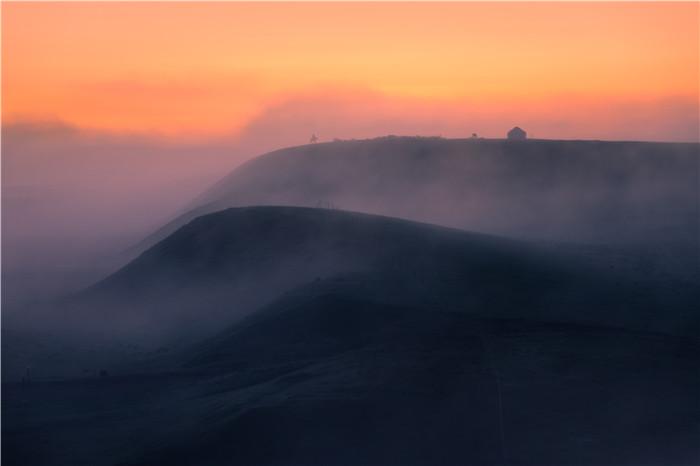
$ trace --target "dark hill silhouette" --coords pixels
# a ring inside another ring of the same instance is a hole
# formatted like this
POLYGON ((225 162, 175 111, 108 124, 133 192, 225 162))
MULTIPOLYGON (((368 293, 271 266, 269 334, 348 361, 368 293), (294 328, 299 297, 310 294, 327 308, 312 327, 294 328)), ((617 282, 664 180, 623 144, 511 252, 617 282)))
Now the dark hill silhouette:
POLYGON ((691 277, 655 269, 652 274, 644 264, 616 249, 535 244, 392 218, 334 210, 288 207, 233 208, 198 218, 140 256, 130 264, 94 287, 81 298, 127 300, 134 309, 146 303, 158 326, 189 306, 199 309, 206 303, 206 320, 198 309, 197 316, 220 327, 219 318, 240 317, 287 290, 315 281, 342 279, 357 285, 360 296, 376 296, 394 304, 427 303, 476 315, 533 318, 555 321, 601 323, 668 332, 689 331, 689 305, 698 295, 691 277))
MULTIPOLYGON (((64 356, 74 365, 92 363, 95 375, 67 380, 3 386, 3 462, 9 464, 173 465, 284 464, 606 464, 690 464, 697 451, 698 332, 698 286, 685 273, 646 267, 646 262, 615 248, 530 243, 386 217, 332 210, 291 207, 231 208, 193 220, 110 277, 62 304, 61 323, 68 332, 77 328, 102 343, 59 354, 55 348, 33 365, 34 374, 60 367, 64 356), (115 353, 116 365, 107 357, 114 347, 136 344, 147 354, 115 353), (112 348, 102 340, 116 339, 112 348)), ((3 371, 7 371, 7 350, 3 350, 3 371)))
POLYGON ((185 367, 214 376, 215 382, 201 391, 203 397, 228 408, 213 409, 161 447, 148 448, 134 464, 190 462, 264 464, 539 464, 603 464, 613 456, 618 464, 683 464, 695 455, 693 423, 698 416, 684 407, 697 405, 692 392, 700 387, 700 377, 693 368, 700 351, 697 341, 604 327, 547 323, 535 320, 481 319, 435 307, 405 307, 360 299, 347 289, 336 289, 284 298, 201 346, 185 367))
POLYGON ((517 237, 624 244, 631 243, 685 245, 686 249, 697 246, 698 228, 698 170, 700 144, 671 143, 529 140, 517 143, 505 140, 387 137, 370 140, 344 141, 287 148, 257 157, 233 171, 192 203, 191 208, 145 241, 140 248, 152 245, 195 217, 229 207, 253 205, 335 206, 342 209, 399 217, 476 231, 517 237))
MULTIPOLYGON (((693 305, 699 300, 697 281, 681 264, 665 263, 665 268, 656 266, 645 257, 617 248, 530 243, 386 217, 332 210, 290 207, 231 208, 192 221, 105 280, 63 302, 44 317, 27 319, 44 324, 52 319, 50 328, 75 330, 82 338, 123 345, 123 341, 152 349, 196 341, 296 289, 332 285, 348 288, 350 295, 358 299, 371 299, 394 306, 433 307, 485 318, 518 318, 557 322, 594 324, 675 334, 693 334, 700 326, 693 305)), ((61 364, 45 361, 37 371, 59 370, 61 364)), ((6 368, 25 369, 21 358, 15 363, 6 360, 6 368)))

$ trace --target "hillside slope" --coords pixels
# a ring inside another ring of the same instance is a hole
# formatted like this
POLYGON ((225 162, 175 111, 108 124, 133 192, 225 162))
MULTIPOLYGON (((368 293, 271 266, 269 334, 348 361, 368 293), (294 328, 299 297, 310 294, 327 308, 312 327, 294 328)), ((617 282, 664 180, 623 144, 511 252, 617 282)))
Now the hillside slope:
POLYGON ((697 458, 700 377, 696 365, 700 352, 697 339, 590 325, 551 323, 528 319, 483 318, 430 305, 400 306, 358 296, 358 289, 345 283, 315 283, 272 302, 248 318, 182 352, 180 368, 164 373, 19 386, 3 388, 4 459, 8 464, 175 465, 287 465, 408 464, 413 465, 602 464, 686 466, 697 458))
POLYGON ((627 326, 655 331, 686 332, 697 322, 691 304, 699 296, 694 277, 650 267, 648 263, 614 249, 534 244, 386 217, 332 210, 290 207, 233 208, 196 219, 93 288, 84 296, 121 303, 125 309, 134 306, 143 325, 152 322, 160 328, 179 318, 191 328, 199 321, 221 324, 244 315, 285 292, 308 283, 340 279, 356 287, 361 295, 378 297, 387 303, 415 305, 422 302, 473 314, 627 326), (190 310, 198 309, 194 320, 190 310))
POLYGON ((140 453, 129 464, 231 464, 551 464, 608 464, 613 457, 616 464, 690 464, 699 451, 694 443, 700 411, 694 392, 700 388, 700 375, 694 369, 700 350, 696 340, 593 326, 549 323, 524 319, 476 319, 466 314, 435 308, 392 306, 358 298, 350 292, 327 292, 279 301, 199 347, 187 365, 188 370, 205 371, 210 381, 198 391, 199 410, 187 426, 140 453))
MULTIPOLYGON (((372 300, 389 305, 442 309, 485 318, 517 318, 554 322, 591 324, 676 334, 692 334, 700 328, 700 321, 694 307, 700 298, 697 279, 681 264, 665 263, 663 268, 633 250, 560 244, 535 244, 391 218, 333 210, 290 207, 253 207, 229 209, 197 218, 105 280, 38 315, 26 313, 26 320, 40 326, 37 336, 18 340, 56 341, 46 330, 67 335, 67 347, 78 341, 94 342, 93 354, 109 356, 106 346, 117 346, 116 359, 124 359, 124 348, 137 348, 140 353, 196 342, 289 293, 316 293, 327 287, 345 289, 351 298, 372 300)), ((5 358, 5 370, 23 371, 31 352, 9 352, 12 358, 5 358)), ((32 363, 38 373, 57 371, 63 366, 54 359, 32 363)), ((66 362, 73 370, 79 367, 77 355, 66 362)), ((18 327, 8 318, 6 329, 18 327)))
POLYGON ((441 139, 437 138, 386 137, 371 140, 343 141, 288 148, 262 155, 239 167, 194 201, 188 211, 145 240, 141 248, 154 244, 196 216, 234 206, 261 205, 325 206, 410 219, 476 231, 510 236, 609 243, 660 243, 692 248, 698 242, 698 180, 700 164, 700 144, 532 140, 525 141, 441 139))
MULTIPOLYGON (((177 465, 390 464, 525 464, 636 465, 641 464, 688 465, 697 457, 699 324, 697 282, 681 270, 655 268, 633 254, 615 248, 530 243, 386 217, 332 210, 291 207, 231 208, 193 220, 109 278, 63 303, 58 324, 79 344, 74 349, 42 348, 48 357, 32 361, 33 383, 3 385, 3 464, 177 465), (63 360, 81 376, 49 382, 41 376, 60 368, 63 360)), ((3 347, 3 381, 8 359, 16 355, 16 349, 3 347)))

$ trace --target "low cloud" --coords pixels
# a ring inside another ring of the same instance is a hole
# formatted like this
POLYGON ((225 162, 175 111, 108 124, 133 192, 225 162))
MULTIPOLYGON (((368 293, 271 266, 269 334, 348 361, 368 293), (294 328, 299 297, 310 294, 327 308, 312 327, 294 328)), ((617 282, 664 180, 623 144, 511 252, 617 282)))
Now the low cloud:
MULTIPOLYGON (((501 138, 514 124, 523 127, 534 138, 578 139, 698 141, 698 102, 682 97, 641 102, 622 101, 600 102, 573 96, 515 105, 508 102, 444 101, 390 96, 364 89, 329 87, 277 98, 240 130, 205 139, 190 140, 143 133, 110 132, 81 128, 57 121, 27 121, 4 124, 2 130, 3 265, 44 267, 51 257, 58 264, 80 264, 82 256, 123 249, 152 232, 188 207, 193 199, 242 162, 270 150, 307 143, 313 133, 322 140, 370 138, 389 134, 467 137, 474 133, 487 137, 501 138)), ((132 92, 134 83, 111 83, 112 87, 132 92)))

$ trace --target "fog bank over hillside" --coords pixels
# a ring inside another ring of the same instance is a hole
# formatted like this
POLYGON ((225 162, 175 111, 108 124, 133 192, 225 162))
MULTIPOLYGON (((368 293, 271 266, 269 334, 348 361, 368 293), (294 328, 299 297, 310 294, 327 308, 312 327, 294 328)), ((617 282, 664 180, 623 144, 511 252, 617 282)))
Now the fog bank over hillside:
MULTIPOLYGON (((698 141, 697 103, 684 98, 636 102, 624 100, 586 103, 586 112, 561 97, 558 105, 545 115, 537 111, 543 102, 515 108, 508 101, 432 100, 392 96, 360 88, 322 87, 311 93, 294 95, 272 100, 242 127, 231 127, 230 131, 213 135, 136 133, 111 133, 96 129, 78 127, 58 121, 20 121, 2 125, 3 181, 3 206, 10 221, 4 228, 5 237, 11 241, 44 235, 68 241, 76 237, 89 243, 106 236, 142 235, 156 228, 219 178, 243 162, 270 151, 306 143, 314 133, 325 143, 334 139, 365 139, 390 134, 465 137, 475 132, 487 138, 501 138, 512 125, 521 125, 535 138, 634 140, 698 141)), ((40 241, 33 241, 27 248, 18 244, 6 259, 8 263, 29 259, 24 252, 34 250, 40 241)), ((48 253, 61 252, 59 247, 40 248, 48 253)))
POLYGON ((195 216, 232 206, 275 205, 322 206, 412 219, 470 230, 529 239, 635 245, 651 243, 691 249, 698 245, 698 144, 531 140, 521 141, 394 137, 385 137, 371 140, 354 140, 315 144, 276 151, 257 158, 236 169, 192 203, 193 209, 167 225, 147 241, 155 241, 195 216))
POLYGON ((78 356, 73 349, 62 360, 37 358, 41 348, 11 351, 4 359, 6 373, 18 373, 28 361, 45 376, 60 371, 75 371, 82 364, 93 367, 98 359, 113 356, 126 364, 133 356, 125 348, 138 346, 155 352, 159 347, 179 346, 216 333, 276 300, 297 296, 302 299, 340 292, 358 300, 372 299, 387 305, 448 311, 489 318, 511 318, 599 325, 683 335, 694 334, 700 322, 691 310, 697 298, 697 278, 670 263, 652 267, 647 258, 606 247, 534 244, 386 217, 324 209, 289 207, 250 207, 229 209, 196 218, 106 279, 81 292, 44 308, 35 305, 21 313, 5 315, 4 323, 12 332, 9 342, 20 348, 23 333, 50 347, 49 342, 64 340, 67 347, 84 348, 78 356))
POLYGON ((121 252, 182 208, 184 204, 236 164, 228 143, 174 142, 142 135, 108 133, 78 128, 55 122, 35 122, 2 126, 2 184, 3 298, 6 303, 17 297, 55 294, 89 285, 124 261, 121 252))
POLYGON ((216 201, 204 210, 257 203, 313 206, 326 202, 342 209, 366 211, 503 234, 570 237, 562 232, 561 225, 574 226, 581 207, 586 215, 599 204, 606 208, 573 239, 589 239, 583 232, 637 228, 643 215, 658 223, 659 215, 673 217, 669 228, 692 229, 679 212, 686 208, 681 191, 691 185, 694 168, 691 154, 698 146, 678 145, 643 146, 594 144, 547 149, 524 146, 523 161, 509 161, 517 150, 500 148, 497 144, 444 142, 421 139, 361 141, 325 144, 334 139, 360 139, 393 133, 462 137, 474 132, 487 137, 502 137, 508 128, 503 122, 513 119, 536 137, 567 137, 697 140, 697 126, 679 124, 695 107, 683 100, 657 102, 649 107, 621 103, 591 110, 592 114, 627 115, 628 131, 599 121, 597 126, 551 114, 535 117, 524 110, 514 115, 494 104, 487 110, 477 103, 447 103, 394 99, 367 91, 335 92, 327 91, 274 103, 236 132, 206 139, 161 137, 145 134, 108 133, 54 122, 29 122, 3 125, 2 152, 3 262, 6 297, 80 288, 107 274, 131 256, 121 254, 174 218, 204 201, 216 201), (261 159, 239 172, 226 201, 203 193, 226 173, 264 152, 306 143, 314 132, 324 144, 310 148, 297 148, 261 159), (632 185, 618 186, 609 176, 614 170, 632 185), (637 157, 649 161, 626 169, 624 163, 636 164, 635 152, 656 154, 637 157), (603 161, 608 158, 625 161, 606 172, 603 161), (642 213, 645 195, 653 199, 651 210, 642 213), (636 216, 633 225, 619 225, 625 216, 636 216), (665 168, 655 169, 659 157, 669 159, 665 168), (590 175, 586 180, 571 178, 574 173, 590 175), (671 183, 674 194, 662 186, 671 183))
POLYGON ((96 286, 56 305, 40 319, 28 314, 24 323, 3 316, 3 460, 9 464, 171 465, 292 464, 380 464, 447 465, 568 464, 605 465, 611 457, 619 464, 688 465, 697 454, 698 386, 698 282, 684 272, 652 267, 640 257, 607 247, 535 244, 384 217, 326 209, 287 207, 232 208, 195 219, 96 286))

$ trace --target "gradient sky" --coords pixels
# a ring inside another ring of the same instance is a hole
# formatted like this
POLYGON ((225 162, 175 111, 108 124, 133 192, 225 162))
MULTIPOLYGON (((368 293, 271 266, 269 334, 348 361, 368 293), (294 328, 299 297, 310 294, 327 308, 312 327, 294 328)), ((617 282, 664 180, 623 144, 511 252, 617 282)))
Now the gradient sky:
POLYGON ((698 108, 699 3, 429 3, 301 3, 2 3, 2 124, 20 121, 59 121, 80 127, 118 132, 151 132, 174 136, 239 135, 270 113, 301 101, 294 112, 306 112, 318 119, 328 118, 329 106, 344 105, 341 119, 361 119, 383 114, 381 132, 392 132, 392 119, 428 122, 423 127, 450 135, 479 130, 489 137, 517 120, 542 137, 595 137, 613 139, 697 140, 698 108))

